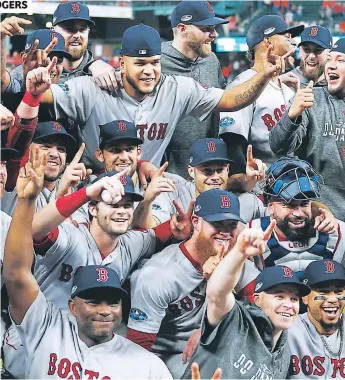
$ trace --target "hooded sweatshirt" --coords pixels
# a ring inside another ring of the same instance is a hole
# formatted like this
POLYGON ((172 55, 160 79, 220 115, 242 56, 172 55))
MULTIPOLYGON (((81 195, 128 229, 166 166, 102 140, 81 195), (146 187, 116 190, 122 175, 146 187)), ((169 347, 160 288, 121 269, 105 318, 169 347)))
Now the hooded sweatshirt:
MULTIPOLYGON (((299 78, 300 82, 301 88, 304 88, 309 84, 310 80, 303 76, 302 72, 301 71, 300 66, 297 67, 290 72, 293 73, 299 78)), ((314 82, 314 87, 320 87, 327 86, 327 82, 325 78, 320 81, 315 83, 314 82)))
MULTIPOLYGON (((202 325, 202 333, 200 342, 189 363, 195 362, 199 363, 201 379, 211 379, 214 372, 218 367, 222 369, 222 379, 285 379, 288 371, 290 359, 290 351, 287 342, 287 330, 283 331, 274 348, 273 336, 274 326, 265 313, 254 304, 245 299, 236 302, 232 310, 226 314, 214 329, 208 324, 206 311, 202 325)), ((189 365, 182 378, 191 380, 191 366, 189 365)))
POLYGON ((284 155, 293 152, 301 159, 309 162, 317 173, 323 176, 324 182, 321 191, 320 201, 330 208, 336 218, 345 221, 345 101, 329 94, 327 87, 317 87, 313 89, 314 97, 314 102, 312 106, 304 111, 297 119, 292 121, 288 116, 290 105, 281 119, 271 131, 269 135, 269 140, 272 151, 277 154, 284 155))
MULTIPOLYGON (((181 175, 186 178, 188 175, 187 169, 189 162, 189 150, 193 142, 199 139, 209 137, 218 137, 218 113, 212 115, 202 122, 191 116, 187 116, 177 125, 169 145, 166 151, 166 158, 169 162, 169 172, 181 175)), ((162 65, 162 73, 191 77, 205 87, 225 88, 225 81, 222 73, 220 64, 214 53, 205 58, 198 57, 195 63, 191 61, 172 46, 172 41, 162 43, 161 61, 162 65)))

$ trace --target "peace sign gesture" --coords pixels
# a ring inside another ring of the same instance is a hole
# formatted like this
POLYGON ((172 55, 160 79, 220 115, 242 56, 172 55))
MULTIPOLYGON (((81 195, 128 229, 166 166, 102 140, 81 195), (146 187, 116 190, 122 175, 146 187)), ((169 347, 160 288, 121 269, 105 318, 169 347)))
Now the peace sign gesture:
POLYGON ((47 67, 41 67, 31 70, 28 74, 26 78, 26 88, 28 92, 32 95, 37 96, 42 94, 50 88, 51 83, 51 79, 50 75, 56 68, 57 58, 53 56, 53 58, 47 67))
POLYGON ((192 200, 189 205, 187 212, 185 213, 181 205, 174 199, 173 203, 177 211, 172 217, 170 221, 170 228, 175 239, 179 240, 183 240, 187 239, 191 236, 192 230, 192 225, 191 218, 193 211, 195 201, 192 200))

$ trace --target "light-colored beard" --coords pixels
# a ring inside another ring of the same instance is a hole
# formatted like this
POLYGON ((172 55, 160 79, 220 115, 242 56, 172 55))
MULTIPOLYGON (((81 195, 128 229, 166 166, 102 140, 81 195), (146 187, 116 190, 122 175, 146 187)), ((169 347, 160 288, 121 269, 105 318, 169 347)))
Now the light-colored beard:
POLYGON ((197 43, 193 42, 189 41, 191 42, 187 42, 188 47, 194 51, 199 57, 204 58, 205 58, 211 55, 212 54, 212 50, 210 49, 206 51, 207 50, 203 48, 205 47, 203 43, 197 43))
POLYGON ((314 75, 312 77, 307 73, 304 61, 301 60, 300 64, 300 68, 302 73, 305 78, 309 80, 313 80, 315 82, 321 77, 324 72, 324 70, 325 64, 321 65, 319 63, 319 71, 314 75))
POLYGON ((84 46, 83 43, 80 47, 76 48, 68 45, 66 49, 67 51, 72 57, 71 61, 77 61, 82 58, 85 53, 87 49, 87 45, 85 44, 84 46))
POLYGON ((199 256, 200 254, 202 261, 202 262, 206 262, 211 256, 215 256, 219 254, 220 253, 216 251, 214 247, 213 239, 208 237, 201 231, 196 241, 196 248, 199 256))

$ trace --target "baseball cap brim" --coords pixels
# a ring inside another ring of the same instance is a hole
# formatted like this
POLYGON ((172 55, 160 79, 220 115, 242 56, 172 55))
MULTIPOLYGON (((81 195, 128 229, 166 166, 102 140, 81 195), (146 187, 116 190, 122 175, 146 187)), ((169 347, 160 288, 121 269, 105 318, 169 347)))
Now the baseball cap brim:
POLYGON ((19 156, 19 152, 17 150, 10 148, 1 148, 1 161, 6 161, 17 158, 19 156))
POLYGON ((239 216, 231 213, 216 213, 218 214, 214 214, 206 215, 204 216, 200 215, 203 219, 209 222, 214 222, 228 220, 232 220, 239 221, 243 223, 245 223, 239 216))
POLYGON ((298 47, 302 45, 303 43, 308 42, 312 42, 322 47, 323 48, 328 49, 332 48, 325 43, 324 42, 314 38, 309 37, 311 38, 306 38, 298 44, 298 47))
POLYGON ((214 157, 215 158, 204 159, 206 160, 200 160, 194 163, 194 161, 191 165, 189 165, 193 167, 198 166, 205 163, 216 162, 225 162, 229 163, 231 162, 235 163, 235 160, 222 158, 218 158, 214 157))
POLYGON ((209 26, 216 25, 225 24, 229 23, 229 20, 227 20, 220 18, 216 17, 212 17, 201 21, 193 22, 192 21, 192 25, 203 26, 209 26))
POLYGON ((61 22, 73 20, 82 20, 87 22, 89 26, 94 26, 95 24, 95 22, 89 19, 80 17, 66 17, 68 18, 58 19, 55 23, 54 21, 53 26, 55 26, 61 23, 61 22))
POLYGON ((139 202, 143 200, 144 198, 143 196, 135 192, 129 192, 125 190, 125 196, 130 196, 134 202, 139 202))
POLYGON ((124 140, 122 141, 130 141, 135 143, 135 145, 140 145, 144 143, 144 141, 137 137, 115 137, 108 140, 103 140, 100 145, 100 148, 103 149, 105 145, 111 144, 112 142, 124 140))
POLYGON ((290 285, 295 286, 298 290, 301 297, 308 295, 311 291, 310 287, 300 282, 292 281, 285 281, 276 284, 265 287, 266 286, 262 286, 259 291, 255 292, 257 293, 271 289, 278 286, 283 286, 287 284, 290 285))
POLYGON ((88 288, 81 288, 71 294, 71 298, 73 298, 77 296, 80 298, 88 299, 88 292, 89 292, 95 289, 102 289, 102 291, 108 290, 109 291, 115 294, 118 294, 121 299, 128 298, 128 294, 124 289, 117 287, 109 286, 105 286, 100 282, 88 288))
POLYGON ((304 25, 300 25, 295 27, 289 28, 287 29, 278 33, 275 34, 277 34, 290 33, 292 37, 293 38, 300 35, 303 31, 304 31, 305 27, 304 25))
POLYGON ((38 142, 48 137, 53 136, 58 136, 64 143, 66 148, 67 156, 69 157, 74 156, 77 150, 77 144, 75 140, 71 135, 60 133, 46 133, 48 134, 41 135, 33 140, 34 142, 38 142))
POLYGON ((326 284, 333 281, 342 282, 345 286, 345 279, 343 277, 339 277, 336 275, 331 275, 331 277, 329 279, 325 280, 323 280, 311 282, 308 281, 308 285, 309 287, 313 286, 326 284))
POLYGON ((72 58, 72 57, 67 51, 61 50, 52 50, 49 55, 49 57, 56 56, 66 58, 69 60, 73 59, 72 58))

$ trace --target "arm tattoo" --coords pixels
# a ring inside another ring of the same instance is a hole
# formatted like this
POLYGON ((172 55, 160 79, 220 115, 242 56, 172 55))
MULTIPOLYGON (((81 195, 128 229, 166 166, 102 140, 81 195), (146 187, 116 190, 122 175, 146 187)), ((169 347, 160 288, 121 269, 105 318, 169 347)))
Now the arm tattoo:
POLYGON ((247 86, 246 87, 245 91, 241 94, 237 95, 235 98, 235 102, 237 106, 247 105, 248 103, 248 99, 250 99, 254 101, 259 97, 258 93, 259 91, 261 95, 261 90, 267 84, 262 80, 259 81, 251 85, 247 86))

